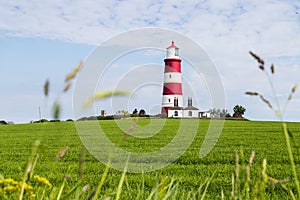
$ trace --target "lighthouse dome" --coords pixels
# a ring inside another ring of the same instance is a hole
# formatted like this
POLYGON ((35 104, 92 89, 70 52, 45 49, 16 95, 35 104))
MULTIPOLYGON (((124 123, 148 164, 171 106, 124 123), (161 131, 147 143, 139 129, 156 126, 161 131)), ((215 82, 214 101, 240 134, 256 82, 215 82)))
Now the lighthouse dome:
POLYGON ((175 58, 179 59, 179 48, 176 46, 175 45, 173 40, 171 46, 170 45, 167 49, 167 53, 166 57, 167 59, 170 58, 175 58))

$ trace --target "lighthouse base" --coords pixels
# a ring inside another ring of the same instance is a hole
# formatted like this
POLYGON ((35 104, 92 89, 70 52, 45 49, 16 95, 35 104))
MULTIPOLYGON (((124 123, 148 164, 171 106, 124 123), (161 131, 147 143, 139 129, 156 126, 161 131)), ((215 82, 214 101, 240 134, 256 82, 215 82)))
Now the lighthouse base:
POLYGON ((164 118, 168 117, 168 109, 171 107, 162 107, 161 112, 161 116, 164 118))

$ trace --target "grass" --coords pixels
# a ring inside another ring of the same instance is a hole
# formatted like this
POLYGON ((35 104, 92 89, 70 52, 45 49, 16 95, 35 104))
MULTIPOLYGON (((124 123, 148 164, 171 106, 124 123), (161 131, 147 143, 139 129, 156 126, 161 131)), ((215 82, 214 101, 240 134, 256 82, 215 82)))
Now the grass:
MULTIPOLYGON (((209 155, 202 159, 198 157, 200 148, 209 124, 209 120, 200 120, 200 125, 195 140, 187 151, 174 163, 158 171, 140 174, 123 173, 113 169, 109 169, 86 152, 85 161, 80 161, 82 150, 82 145, 77 133, 73 122, 46 123, 0 126, 1 139, 0 144, 0 154, 1 158, 0 173, 3 177, 21 181, 32 151, 32 146, 37 139, 41 142, 37 150, 39 157, 35 166, 33 175, 38 175, 42 177, 46 177, 54 188, 45 190, 46 194, 61 195, 61 199, 67 198, 74 199, 78 194, 82 200, 97 194, 100 199, 107 197, 114 199, 153 199, 162 199, 168 195, 177 199, 184 199, 188 196, 195 199, 200 199, 205 192, 206 199, 222 199, 222 195, 226 199, 230 198, 233 189, 238 193, 243 193, 246 182, 252 192, 255 184, 265 184, 264 194, 266 199, 281 199, 291 198, 290 192, 283 187, 290 188, 296 195, 296 188, 292 180, 285 184, 272 185, 270 179, 264 181, 262 177, 272 177, 278 180, 282 180, 288 178, 292 179, 294 175, 290 164, 284 134, 283 136, 281 122, 231 121, 226 121, 221 137, 213 150, 209 155), (246 181, 245 167, 249 159, 252 150, 255 150, 255 157, 250 169, 251 175, 251 181, 246 181), (65 155, 57 160, 56 155, 68 145, 69 148, 65 155), (262 163, 265 158, 267 162, 266 175, 262 175, 263 168, 262 163), (232 173, 237 172, 237 165, 239 169, 239 180, 232 179, 232 173), (234 187, 234 181, 239 181, 239 188, 234 187), (81 191, 84 186, 88 187, 85 192, 81 191), (237 162, 235 152, 239 152, 237 162), (80 167, 84 174, 80 176, 80 167)), ((107 134, 111 140, 124 149, 135 151, 150 151, 161 147, 168 143, 174 134, 174 130, 178 125, 179 120, 169 119, 165 125, 169 127, 152 138, 136 140, 130 137, 124 140, 124 134, 113 121, 100 121, 102 127, 106 130, 110 130, 107 134)), ((293 134, 293 141, 299 144, 300 136, 300 123, 286 123, 293 134)), ((294 159, 295 167, 299 168, 299 155, 296 148, 291 148, 294 152, 294 159)), ((139 120, 138 125, 145 126, 150 122, 146 120, 139 120)), ((38 183, 31 181, 34 188, 39 188, 38 183)))

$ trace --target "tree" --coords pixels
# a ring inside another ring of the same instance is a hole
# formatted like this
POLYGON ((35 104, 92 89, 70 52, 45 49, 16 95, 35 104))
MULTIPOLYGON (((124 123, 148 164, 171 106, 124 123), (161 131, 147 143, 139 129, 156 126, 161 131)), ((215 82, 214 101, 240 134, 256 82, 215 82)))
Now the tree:
POLYGON ((138 114, 138 110, 135 108, 132 114, 134 114, 132 115, 138 114))
POLYGON ((220 116, 220 114, 221 110, 219 109, 214 108, 209 110, 211 117, 212 118, 219 118, 220 116))
POLYGON ((227 113, 225 117, 227 118, 231 118, 232 116, 231 117, 230 113, 227 113))
POLYGON ((222 118, 230 116, 230 114, 229 114, 227 109, 222 109, 220 113, 220 117, 222 118))
POLYGON ((4 125, 8 124, 6 121, 2 120, 0 121, 0 125, 4 125))
POLYGON ((228 113, 227 109, 222 109, 222 110, 220 109, 214 108, 209 110, 211 117, 212 118, 223 118, 227 116, 228 116, 228 113))
POLYGON ((244 113, 246 112, 246 108, 242 107, 244 106, 239 105, 235 105, 233 109, 234 113, 233 112, 233 117, 243 117, 244 113))
POLYGON ((143 109, 142 108, 139 112, 139 116, 145 116, 146 114, 145 110, 143 109))
POLYGON ((118 110, 115 115, 118 116, 122 117, 127 116, 131 115, 127 112, 129 111, 123 110, 118 110))

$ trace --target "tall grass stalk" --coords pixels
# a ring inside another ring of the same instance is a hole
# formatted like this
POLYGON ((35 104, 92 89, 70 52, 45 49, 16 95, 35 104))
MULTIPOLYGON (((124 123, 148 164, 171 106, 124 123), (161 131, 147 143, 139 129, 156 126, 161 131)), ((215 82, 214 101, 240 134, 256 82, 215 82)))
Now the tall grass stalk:
POLYGON ((207 180, 203 193, 201 194, 201 198, 199 199, 204 200, 205 199, 208 189, 209 186, 214 176, 214 174, 208 179, 207 180))
MULTIPOLYGON (((265 63, 263 59, 262 59, 257 55, 250 51, 249 53, 256 59, 259 64, 259 68, 263 71, 264 71, 267 77, 272 90, 273 95, 277 108, 274 108, 270 102, 262 95, 257 92, 246 92, 247 95, 255 96, 259 96, 271 109, 275 111, 276 115, 281 122, 284 136, 286 144, 289 160, 290 162, 294 180, 299 200, 300 198, 300 186, 296 168, 295 164, 294 157, 292 150, 291 142, 290 140, 291 134, 288 129, 286 124, 283 119, 283 115, 286 109, 288 104, 292 99, 293 95, 296 91, 299 84, 295 84, 292 89, 287 99, 283 110, 281 110, 280 104, 278 100, 276 90, 274 86, 273 81, 268 71, 265 70, 265 63)), ((271 75, 274 75, 275 71, 273 63, 270 68, 271 71, 271 75)))
POLYGON ((300 186, 298 177, 295 164, 294 157, 292 150, 291 144, 288 131, 286 123, 282 123, 282 126, 285 137, 285 139, 287 147, 288 154, 292 170, 297 191, 298 195, 298 198, 300 198, 300 186))
POLYGON ((24 193, 25 185, 28 179, 33 173, 37 160, 38 156, 37 155, 38 148, 40 144, 40 141, 36 140, 32 149, 31 154, 29 158, 29 160, 25 171, 22 183, 21 192, 20 190, 19 200, 22 200, 23 198, 24 193), (37 157, 36 158, 36 159, 33 158, 37 157))
POLYGON ((99 184, 95 193, 93 194, 95 195, 91 198, 89 199, 97 200, 99 195, 101 191, 101 189, 104 183, 107 176, 108 172, 110 168, 110 162, 108 162, 106 166, 105 170, 102 176, 99 184))
POLYGON ((60 188, 59 192, 57 196, 57 200, 60 200, 65 186, 66 179, 64 177, 63 182, 60 188))
POLYGON ((124 169, 120 180, 119 183, 116 195, 116 200, 119 200, 121 195, 122 188, 124 181, 127 170, 127 166, 129 161, 129 157, 127 161, 124 169))

